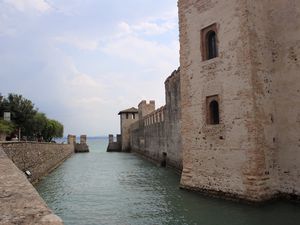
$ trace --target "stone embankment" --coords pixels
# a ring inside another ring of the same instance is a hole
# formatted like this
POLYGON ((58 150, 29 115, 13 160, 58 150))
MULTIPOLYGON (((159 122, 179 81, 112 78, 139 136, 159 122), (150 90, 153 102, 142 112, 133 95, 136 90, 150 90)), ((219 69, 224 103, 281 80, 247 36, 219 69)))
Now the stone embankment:
POLYGON ((62 144, 30 142, 4 142, 0 144, 7 155, 19 169, 21 171, 25 173, 27 170, 29 181, 33 183, 37 182, 37 181, 57 167, 69 157, 74 153, 74 144, 62 144))
POLYGON ((76 143, 76 136, 72 135, 68 135, 68 144, 43 143, 37 142, 0 142, 0 225, 8 225, 12 224, 25 225, 58 225, 63 224, 63 221, 50 210, 34 188, 31 183, 35 183, 56 168, 75 152, 89 152, 88 146, 86 143, 86 135, 81 135, 79 144, 76 143))
MULTIPOLYGON (((16 166, 9 158, 0 146, 0 192, 0 224, 7 225, 13 224, 24 225, 61 225, 63 224, 62 220, 51 211, 47 206, 43 200, 39 195, 33 186, 28 181, 24 173, 19 170, 16 166)), ((27 154, 20 154, 20 155, 24 156, 27 154)), ((25 152, 26 150, 22 151, 25 152)))

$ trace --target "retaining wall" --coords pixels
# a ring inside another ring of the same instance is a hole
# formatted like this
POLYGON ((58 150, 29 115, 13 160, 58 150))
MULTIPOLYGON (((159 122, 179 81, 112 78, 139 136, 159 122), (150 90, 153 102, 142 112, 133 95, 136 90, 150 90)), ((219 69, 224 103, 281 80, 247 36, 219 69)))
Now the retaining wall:
POLYGON ((43 200, 39 195, 33 186, 28 181, 23 172, 18 169, 14 164, 7 156, 0 145, 0 213, 0 224, 6 225, 10 224, 27 225, 61 225, 63 224, 62 220, 51 211, 47 206, 43 200))
POLYGON ((33 183, 37 182, 41 178, 50 172, 62 163, 67 158, 71 156, 74 152, 74 144, 62 144, 48 143, 26 142, 5 142, 0 144, 2 146, 4 151, 7 155, 20 170, 24 172, 27 170, 30 171, 31 175, 28 180, 33 183))

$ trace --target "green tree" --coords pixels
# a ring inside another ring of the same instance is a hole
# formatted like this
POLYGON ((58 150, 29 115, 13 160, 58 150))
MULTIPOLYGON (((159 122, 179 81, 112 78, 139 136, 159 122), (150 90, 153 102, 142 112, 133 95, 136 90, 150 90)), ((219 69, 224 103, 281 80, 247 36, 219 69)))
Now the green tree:
POLYGON ((7 121, 5 121, 1 119, 0 120, 0 133, 10 134, 11 133, 14 131, 14 127, 12 123, 7 121))
POLYGON ((42 136, 45 141, 50 142, 51 142, 53 138, 58 138, 63 137, 63 129, 64 131, 63 125, 59 122, 55 120, 47 119, 47 123, 45 128, 43 132, 42 131, 42 136))
POLYGON ((32 132, 30 131, 31 127, 31 123, 30 123, 33 119, 37 112, 37 110, 32 102, 21 95, 13 94, 12 93, 8 95, 8 97, 3 99, 2 102, 2 110, 11 112, 11 118, 12 122, 16 125, 16 127, 21 129, 22 131, 22 135, 29 136, 32 132))
POLYGON ((28 132, 27 133, 29 139, 33 139, 34 141, 37 137, 38 139, 42 137, 43 133, 46 128, 48 121, 48 120, 45 114, 43 113, 37 112, 34 116, 28 123, 29 125, 30 123, 30 129, 27 128, 28 132))
POLYGON ((0 118, 3 116, 4 112, 4 98, 1 94, 0 92, 0 118))
POLYGON ((0 131, 4 132, 12 133, 14 131, 14 127, 21 130, 22 132, 21 137, 26 136, 28 140, 32 140, 43 139, 49 142, 54 138, 62 137, 64 128, 62 124, 55 120, 48 119, 45 114, 40 112, 35 108, 33 103, 29 100, 25 98, 21 95, 13 94, 9 94, 7 98, 5 98, 0 95, 0 112, 2 116, 5 111, 9 111, 11 113, 11 117, 12 123, 4 121, 0 121, 0 131), (14 126, 11 125, 14 124, 14 126))

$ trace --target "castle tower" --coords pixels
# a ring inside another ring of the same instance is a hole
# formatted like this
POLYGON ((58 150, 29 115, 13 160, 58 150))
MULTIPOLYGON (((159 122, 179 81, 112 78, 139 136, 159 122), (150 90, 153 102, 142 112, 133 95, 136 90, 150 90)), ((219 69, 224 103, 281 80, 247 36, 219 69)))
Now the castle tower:
POLYGON ((213 0, 179 0, 180 50, 181 80, 181 103, 182 119, 181 132, 183 148, 183 169, 181 181, 181 187, 216 193, 220 193, 253 201, 260 201, 268 199, 279 192, 283 192, 300 194, 300 156, 299 141, 295 134, 300 134, 300 76, 296 74, 300 69, 300 17, 299 13, 300 2, 296 0, 279 1, 263 0, 262 1, 240 0, 217 1, 213 0))
POLYGON ((137 121, 138 121, 138 111, 136 108, 132 107, 132 108, 124 110, 119 112, 120 118, 121 136, 121 150, 124 152, 126 152, 130 150, 130 125, 137 121))
POLYGON ((141 101, 138 105, 138 112, 139 120, 140 120, 147 115, 153 112, 154 110, 155 112, 155 102, 154 100, 150 100, 148 104, 146 101, 147 100, 145 100, 141 101))

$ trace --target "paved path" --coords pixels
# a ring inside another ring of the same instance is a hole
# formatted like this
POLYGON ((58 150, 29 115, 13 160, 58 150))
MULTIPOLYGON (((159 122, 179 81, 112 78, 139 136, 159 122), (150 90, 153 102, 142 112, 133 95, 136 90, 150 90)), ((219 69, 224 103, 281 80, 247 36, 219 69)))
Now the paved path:
POLYGON ((25 176, 13 163, 7 156, 0 147, 0 224, 3 225, 17 224, 20 225, 62 225, 63 223, 61 219, 57 216, 52 213, 43 200, 39 195, 33 186, 27 180, 25 176))

